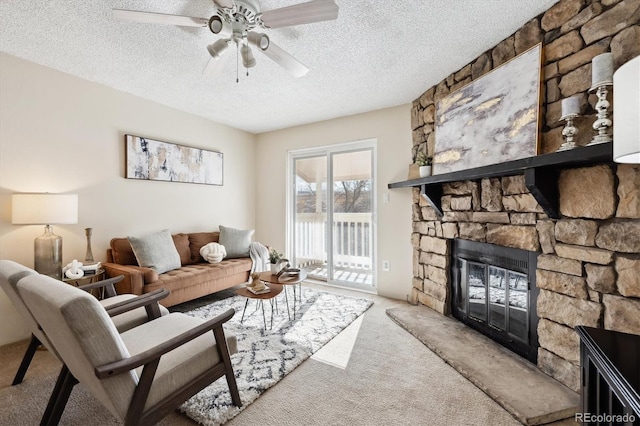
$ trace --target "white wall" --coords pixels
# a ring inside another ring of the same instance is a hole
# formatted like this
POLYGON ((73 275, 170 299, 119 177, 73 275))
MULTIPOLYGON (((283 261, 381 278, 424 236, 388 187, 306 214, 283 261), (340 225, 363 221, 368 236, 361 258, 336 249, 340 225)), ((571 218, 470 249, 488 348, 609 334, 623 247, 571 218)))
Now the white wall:
MULTIPOLYGON (((54 231, 64 239, 64 262, 85 257, 84 227, 93 227, 93 253, 96 260, 104 260, 110 239, 117 236, 140 235, 167 227, 173 232, 216 230, 220 224, 242 228, 256 228, 256 240, 284 249, 286 217, 285 203, 287 151, 368 139, 377 139, 378 257, 378 294, 403 300, 410 290, 412 273, 411 226, 411 191, 407 189, 387 190, 387 183, 406 179, 411 150, 410 105, 403 106, 262 134, 257 136, 56 71, 0 52, 0 258, 12 260, 33 267, 33 239, 42 233, 42 226, 19 226, 11 224, 11 194, 17 192, 79 193, 79 224, 54 226, 54 231), (124 133, 224 152, 224 187, 124 179, 124 133), (391 272, 381 272, 381 260, 390 260, 391 272), (390 203, 383 203, 384 192, 390 194, 390 203)), ((0 290, 0 346, 27 337, 28 331, 4 293, 0 290)))
MULTIPOLYGON (((33 239, 43 233, 43 226, 19 226, 11 224, 11 194, 17 192, 79 193, 79 224, 54 226, 54 232, 64 238, 63 262, 84 258, 86 242, 83 228, 93 227, 93 253, 96 260, 105 260, 109 240, 114 237, 143 234, 167 228, 174 232, 205 231, 217 230, 219 224, 242 228, 253 228, 255 224, 255 135, 226 126, 4 54, 0 52, 0 258, 13 260, 33 268, 33 239), (124 179, 124 133, 224 152, 224 186, 217 186, 124 179)), ((0 289, 0 346, 29 336, 27 330, 5 294, 0 289)))
POLYGON ((284 251, 286 244, 286 179, 288 151, 305 148, 322 146, 367 139, 377 139, 377 196, 378 204, 377 243, 378 294, 393 298, 404 299, 410 291, 412 278, 411 213, 412 197, 410 189, 387 190, 387 183, 406 180, 412 143, 410 119, 411 104, 397 107, 260 134, 256 146, 257 170, 256 183, 257 187, 256 202, 258 208, 256 216, 256 239, 284 251), (390 261, 390 272, 382 272, 382 260, 390 261), (383 193, 389 193, 390 203, 383 203, 383 193))

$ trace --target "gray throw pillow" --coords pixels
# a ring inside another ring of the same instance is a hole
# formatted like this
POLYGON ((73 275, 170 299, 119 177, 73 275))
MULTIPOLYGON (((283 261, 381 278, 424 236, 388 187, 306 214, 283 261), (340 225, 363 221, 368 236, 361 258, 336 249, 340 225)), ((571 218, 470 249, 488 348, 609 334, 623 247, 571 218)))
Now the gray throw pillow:
POLYGON ((139 266, 147 267, 153 269, 160 274, 172 270, 180 268, 181 266, 180 256, 176 248, 169 230, 166 229, 159 232, 141 237, 126 237, 130 243, 139 266))
POLYGON ((219 240, 218 242, 225 247, 227 254, 226 258, 232 258, 249 257, 249 252, 252 236, 255 231, 253 230, 241 230, 223 226, 219 226, 220 230, 219 240))

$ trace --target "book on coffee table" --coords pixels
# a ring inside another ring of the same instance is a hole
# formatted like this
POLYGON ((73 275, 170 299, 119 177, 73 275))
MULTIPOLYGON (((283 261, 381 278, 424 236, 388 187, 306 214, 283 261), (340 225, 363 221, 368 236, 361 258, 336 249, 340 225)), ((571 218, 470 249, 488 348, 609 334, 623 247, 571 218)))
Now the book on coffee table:
POLYGON ((83 270, 85 275, 96 274, 97 272, 101 267, 101 262, 93 262, 95 263, 86 264, 88 263, 83 264, 80 268, 83 270))
POLYGON ((247 288, 246 286, 247 290, 256 295, 265 294, 270 292, 270 288, 269 287, 265 285, 266 286, 262 289, 257 291, 252 288, 253 287, 247 286, 247 288))
POLYGON ((285 283, 291 281, 295 281, 299 279, 301 273, 300 269, 295 268, 291 268, 283 271, 278 277, 278 281, 281 283, 285 283))

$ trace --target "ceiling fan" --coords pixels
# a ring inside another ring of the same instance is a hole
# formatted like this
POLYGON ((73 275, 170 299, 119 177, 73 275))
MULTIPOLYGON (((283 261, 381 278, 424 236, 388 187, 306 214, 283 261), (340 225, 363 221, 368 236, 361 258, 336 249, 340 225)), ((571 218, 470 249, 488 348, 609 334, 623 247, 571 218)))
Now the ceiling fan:
POLYGON ((255 66, 256 62, 251 49, 251 45, 296 77, 304 76, 309 70, 307 67, 270 40, 266 34, 254 30, 277 28, 338 19, 338 7, 334 0, 314 0, 304 3, 262 12, 258 0, 212 0, 216 7, 216 13, 209 18, 204 18, 120 9, 112 10, 116 17, 128 21, 194 27, 208 27, 213 34, 222 37, 206 48, 211 56, 203 72, 207 76, 212 77, 218 74, 230 57, 226 54, 231 43, 235 43, 242 60, 243 66, 248 69, 255 66))

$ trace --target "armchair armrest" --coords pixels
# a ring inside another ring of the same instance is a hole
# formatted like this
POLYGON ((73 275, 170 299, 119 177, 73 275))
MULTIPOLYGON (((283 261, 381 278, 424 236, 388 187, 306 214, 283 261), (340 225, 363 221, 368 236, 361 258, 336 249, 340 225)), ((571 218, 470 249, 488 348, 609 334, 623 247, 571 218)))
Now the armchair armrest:
POLYGON ((126 300, 109 306, 106 310, 110 317, 113 317, 140 307, 145 307, 148 316, 150 320, 157 318, 161 316, 158 304, 158 301, 167 297, 170 293, 170 291, 163 289, 156 289, 158 290, 138 296, 134 299, 126 300))
POLYGON ((233 317, 235 313, 234 309, 230 309, 222 314, 203 323, 192 329, 159 344, 145 351, 126 359, 109 363, 95 368, 95 374, 98 378, 102 379, 121 374, 153 362, 157 363, 161 356, 194 339, 212 330, 219 331, 216 335, 216 342, 226 348, 226 342, 219 342, 219 335, 224 341, 224 335, 222 325, 233 317))
POLYGON ((116 295, 116 290, 115 292, 114 284, 120 282, 124 278, 123 274, 115 277, 84 285, 77 287, 83 290, 89 292, 94 289, 99 288, 104 288, 105 295, 108 299, 108 297, 112 297, 116 295))

